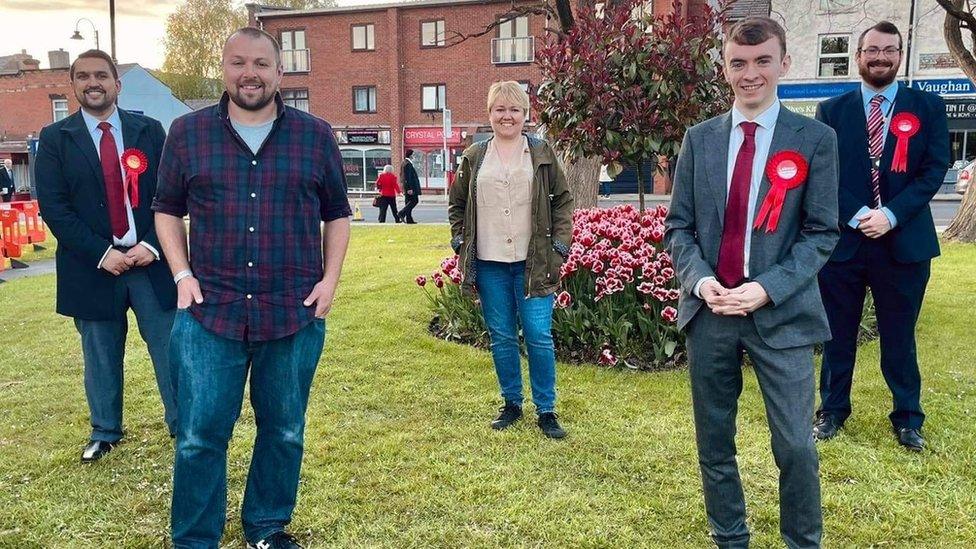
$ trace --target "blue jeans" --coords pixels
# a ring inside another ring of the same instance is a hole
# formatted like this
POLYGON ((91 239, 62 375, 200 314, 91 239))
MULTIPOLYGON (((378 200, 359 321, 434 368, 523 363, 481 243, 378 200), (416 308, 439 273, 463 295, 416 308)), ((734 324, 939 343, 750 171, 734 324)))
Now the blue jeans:
POLYGON ((525 262, 507 263, 477 260, 476 283, 483 313, 490 337, 492 356, 502 395, 505 400, 521 405, 523 398, 518 328, 520 321, 527 350, 532 397, 538 413, 553 412, 556 398, 555 385, 556 381, 554 345, 551 330, 554 295, 526 298, 525 283, 525 262))
POLYGON ((250 370, 250 395, 257 431, 241 514, 245 538, 253 543, 283 528, 290 522, 296 501, 303 447, 305 416, 312 379, 323 348, 326 327, 324 320, 315 320, 295 334, 267 342, 246 342, 223 338, 207 330, 186 311, 179 311, 173 326, 170 349, 179 412, 177 428, 171 523, 174 548, 218 548, 226 518, 226 483, 227 447, 240 412, 247 378, 250 370))
MULTIPOLYGON (((114 443, 123 438, 123 397, 125 348, 128 330, 128 317, 124 315, 119 320, 95 320, 75 319, 74 323, 81 337, 84 365, 84 385, 89 408, 92 429, 90 439, 114 443)), ((134 312, 141 337, 145 341, 154 369, 157 384, 163 404, 165 422, 171 435, 175 433, 177 412, 168 354, 170 336, 176 309, 165 310, 161 307, 145 268, 134 268, 120 275, 116 288, 117 293, 124 293, 124 300, 134 312)))

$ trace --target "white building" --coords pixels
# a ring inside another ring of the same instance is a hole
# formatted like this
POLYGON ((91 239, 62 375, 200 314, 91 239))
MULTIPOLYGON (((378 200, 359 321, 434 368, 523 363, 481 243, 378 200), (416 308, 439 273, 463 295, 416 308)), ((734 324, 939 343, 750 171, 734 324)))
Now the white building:
POLYGON ((951 55, 943 37, 943 29, 946 13, 934 0, 771 0, 771 17, 780 21, 786 29, 788 50, 793 60, 789 75, 780 82, 779 97, 793 110, 813 117, 817 102, 857 87, 860 83, 855 57, 858 37, 863 30, 882 20, 892 21, 901 31, 903 36, 903 61, 899 79, 905 85, 937 93, 945 99, 949 118, 953 160, 971 160, 976 158, 976 87, 958 67, 951 55))

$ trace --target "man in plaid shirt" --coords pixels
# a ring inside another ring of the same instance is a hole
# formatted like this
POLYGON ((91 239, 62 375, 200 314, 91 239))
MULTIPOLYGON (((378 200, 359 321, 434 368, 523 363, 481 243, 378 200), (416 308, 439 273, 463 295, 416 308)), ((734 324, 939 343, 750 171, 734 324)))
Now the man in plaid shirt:
POLYGON ((157 232, 178 288, 178 308, 170 348, 177 391, 178 415, 171 527, 174 547, 219 547, 226 516, 226 449, 240 411, 248 373, 257 434, 241 515, 248 548, 299 548, 296 539, 284 531, 295 506, 303 448, 304 420, 311 383, 324 344, 325 318, 331 307, 349 237, 351 215, 339 150, 329 124, 283 104, 277 91, 282 75, 280 48, 273 36, 252 27, 236 31, 225 43, 222 61, 226 91, 218 105, 180 117, 173 123, 163 151, 154 206, 157 232), (191 222, 188 260, 183 216, 188 214, 191 222))

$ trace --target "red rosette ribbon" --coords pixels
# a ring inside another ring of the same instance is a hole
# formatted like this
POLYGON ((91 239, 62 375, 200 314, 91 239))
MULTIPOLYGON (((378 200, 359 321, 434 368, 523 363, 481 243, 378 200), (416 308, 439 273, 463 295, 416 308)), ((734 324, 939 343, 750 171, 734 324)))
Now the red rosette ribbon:
POLYGON ((787 191, 803 185, 808 173, 808 165, 806 160, 798 151, 786 150, 775 153, 768 161, 766 167, 766 175, 771 183, 771 187, 755 219, 754 228, 758 230, 766 221, 766 232, 770 233, 776 231, 787 191))
POLYGON ((139 194, 138 177, 148 169, 148 159, 146 154, 140 150, 135 148, 131 148, 124 151, 121 158, 121 162, 125 170, 125 175, 124 179, 125 187, 125 191, 130 199, 131 208, 137 208, 139 205, 139 194))
POLYGON ((891 172, 907 172, 907 163, 909 139, 919 131, 920 127, 920 121, 917 116, 909 112, 901 112, 894 116, 890 124, 890 130, 897 138, 896 146, 892 160, 891 172))

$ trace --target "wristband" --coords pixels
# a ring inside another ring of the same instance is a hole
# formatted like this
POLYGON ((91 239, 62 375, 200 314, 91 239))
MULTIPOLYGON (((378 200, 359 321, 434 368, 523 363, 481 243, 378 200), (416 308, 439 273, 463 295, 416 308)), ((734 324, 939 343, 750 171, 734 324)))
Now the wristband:
POLYGON ((192 270, 187 269, 179 272, 173 277, 174 283, 178 284, 182 279, 187 278, 193 276, 192 270))

